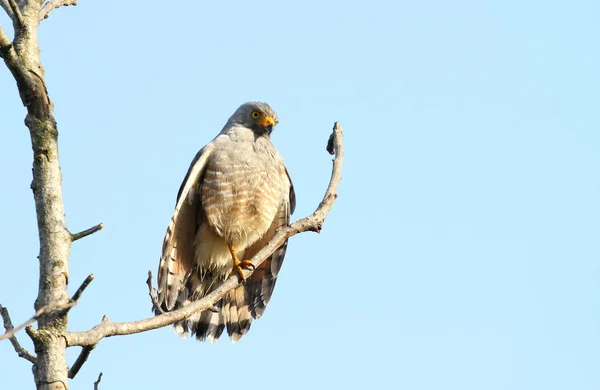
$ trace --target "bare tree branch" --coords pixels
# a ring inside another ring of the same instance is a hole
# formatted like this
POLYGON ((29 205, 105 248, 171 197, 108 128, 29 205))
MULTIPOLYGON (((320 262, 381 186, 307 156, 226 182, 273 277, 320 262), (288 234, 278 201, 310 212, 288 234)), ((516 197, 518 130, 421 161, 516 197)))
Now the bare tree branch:
MULTIPOLYGON (((21 357, 29 361, 35 365, 38 359, 32 354, 20 345, 15 335, 14 334, 9 338, 13 347, 17 353, 19 357, 21 357)), ((10 316, 7 309, 0 304, 0 310, 4 325, 5 330, 8 332, 13 331, 14 327, 11 321, 10 316)))
POLYGON ((148 277, 146 282, 148 286, 149 292, 150 297, 152 302, 154 311, 163 314, 165 313, 160 306, 158 302, 158 299, 156 290, 153 286, 152 283, 153 275, 152 277, 152 273, 149 269, 148 273, 148 277))
POLYGON ((94 279, 94 275, 90 274, 82 283, 71 299, 70 302, 72 302, 77 303, 77 302, 81 296, 84 291, 94 279))
MULTIPOLYGON (((113 322, 107 319, 90 330, 83 332, 66 332, 67 346, 91 346, 96 344, 104 337, 133 334, 163 327, 185 319, 198 312, 205 310, 211 310, 216 302, 241 282, 240 276, 236 274, 231 276, 220 286, 211 293, 199 300, 179 309, 146 319, 132 322, 113 322)), ((343 158, 342 127, 336 122, 333 129, 335 158, 333 162, 333 168, 330 182, 323 199, 313 214, 290 225, 278 229, 275 235, 250 261, 256 268, 289 238, 296 234, 307 231, 320 232, 325 218, 337 196, 336 192, 341 176, 343 158)), ((243 270, 246 279, 252 274, 253 270, 243 270)))
POLYGON ((16 32, 20 27, 24 26, 24 22, 22 14, 18 4, 17 4, 15 0, 7 0, 11 10, 12 14, 13 25, 14 25, 16 32))
MULTIPOLYGON (((31 324, 36 321, 44 314, 54 311, 69 309, 76 305, 83 292, 91 282, 94 278, 94 274, 90 274, 82 283, 71 299, 67 303, 63 304, 53 305, 47 305, 43 307, 36 311, 35 315, 28 320, 22 324, 15 328, 12 328, 12 324, 8 318, 8 320, 11 326, 11 329, 6 329, 7 331, 2 335, 0 335, 0 340, 8 338, 12 338, 15 333, 31 324)), ((35 334, 35 331, 31 332, 35 334)), ((3 317, 4 320, 4 314, 3 317)), ((6 319, 5 322, 6 325, 6 319)))
MULTIPOLYGON (((15 333, 31 324, 39 319, 43 315, 51 312, 69 309, 76 305, 78 300, 85 289, 91 282, 94 278, 94 275, 89 275, 83 282, 74 295, 72 299, 68 302, 64 304, 50 304, 43 307, 36 311, 35 315, 25 322, 17 327, 7 331, 2 335, 0 335, 0 340, 12 337, 15 333)), ((35 334, 34 330, 31 334, 35 334)))
POLYGON ((62 192, 62 178, 59 161, 57 124, 54 117, 54 108, 46 87, 37 33, 43 0, 14 0, 6 0, 13 14, 14 44, 9 40, 4 31, 0 28, 0 55, 16 81, 20 98, 27 111, 25 122, 30 134, 33 159, 32 179, 31 186, 36 209, 39 246, 39 275, 38 292, 34 306, 37 313, 25 324, 3 334, 0 339, 9 338, 25 325, 27 333, 33 340, 37 357, 33 372, 35 383, 38 390, 66 390, 68 386, 68 373, 65 354, 68 309, 74 305, 76 301, 70 301, 67 292, 69 250, 72 242, 65 219, 62 192), (28 325, 37 320, 37 330, 28 325))
MULTIPOLYGON (((16 56, 14 52, 14 47, 13 49, 12 43, 6 34, 1 26, 0 27, 0 58, 6 59, 4 60, 7 61, 7 57, 9 57, 9 54, 13 56, 16 56)), ((4 7, 4 3, 2 3, 3 5, 2 6, 4 7)), ((5 0, 0 0, 2 2, 5 0)))
MULTIPOLYGON (((34 316, 20 325, 13 329, 8 330, 2 335, 0 335, 0 340, 13 337, 13 335, 22 329, 38 320, 43 315, 52 312, 69 309, 76 305, 83 292, 94 279, 94 275, 89 275, 81 284, 71 299, 66 304, 50 304, 43 307, 36 311, 34 316)), ((27 333, 35 339, 37 332, 34 328, 27 333)))
POLYGON ((0 5, 11 19, 12 21, 14 17, 10 5, 9 5, 7 0, 0 0, 0 5))
POLYGON ((50 0, 43 6, 40 12, 39 17, 39 21, 41 21, 49 17, 51 11, 62 6, 68 6, 73 5, 73 6, 77 5, 77 0, 50 0))
POLYGON ((68 372, 68 378, 73 379, 77 375, 84 363, 88 360, 89 356, 92 351, 96 346, 95 344, 93 345, 83 347, 78 357, 73 365, 68 372))
POLYGON ((34 89, 35 87, 35 81, 31 75, 26 69, 16 52, 14 47, 11 41, 5 33, 0 25, 0 58, 4 59, 6 65, 13 75, 21 92, 21 89, 25 90, 34 89))
POLYGON ((34 316, 22 324, 13 329, 9 330, 0 336, 0 340, 1 340, 13 337, 14 334, 24 328, 36 321, 43 315, 52 312, 68 309, 72 307, 76 304, 76 301, 70 301, 65 304, 47 305, 37 310, 34 316))
POLYGON ((99 384, 101 380, 103 374, 101 371, 96 382, 94 382, 94 390, 99 390, 99 384))
POLYGON ((97 225, 78 233, 72 234, 71 236, 73 241, 79 240, 100 230, 103 228, 103 223, 101 223, 97 225))

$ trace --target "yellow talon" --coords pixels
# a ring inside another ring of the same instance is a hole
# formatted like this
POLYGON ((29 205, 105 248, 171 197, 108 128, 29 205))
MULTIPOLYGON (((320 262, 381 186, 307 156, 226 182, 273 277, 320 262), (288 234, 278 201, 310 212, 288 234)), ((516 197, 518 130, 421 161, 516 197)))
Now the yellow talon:
POLYGON ((238 274, 245 283, 246 278, 243 272, 243 268, 247 269, 251 268, 253 271, 256 267, 249 261, 251 260, 246 260, 240 261, 232 244, 228 244, 229 249, 232 256, 233 262, 233 266, 232 271, 238 274))

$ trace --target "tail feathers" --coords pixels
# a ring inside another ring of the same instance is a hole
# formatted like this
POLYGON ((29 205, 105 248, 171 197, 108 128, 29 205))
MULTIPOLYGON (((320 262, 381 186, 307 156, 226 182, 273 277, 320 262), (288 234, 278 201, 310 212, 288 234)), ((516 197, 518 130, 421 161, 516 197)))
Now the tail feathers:
POLYGON ((248 303, 247 294, 244 286, 239 286, 223 298, 223 311, 225 315, 225 321, 228 333, 232 342, 237 343, 241 337, 249 331, 251 325, 252 319, 248 303))
MULTIPOLYGON (((189 335, 189 331, 190 329, 188 325, 195 322, 200 318, 200 314, 194 314, 186 320, 174 323, 173 326, 174 331, 182 337, 186 339, 189 335)), ((181 294, 176 302, 174 309, 178 309, 187 305, 192 302, 188 298, 188 292, 186 288, 181 294)))
MULTIPOLYGON (((203 341, 207 339, 212 343, 215 343, 222 334, 225 327, 225 320, 223 311, 221 310, 222 302, 221 300, 214 306, 219 310, 216 312, 206 310, 193 315, 186 320, 177 322, 173 324, 174 331, 182 337, 186 338, 190 336, 195 336, 198 341, 203 341)), ((177 309, 190 303, 193 301, 188 300, 176 305, 174 309, 177 309)))
MULTIPOLYGON (((250 305, 252 300, 245 287, 241 285, 231 291, 215 304, 216 311, 207 310, 193 315, 186 320, 178 322, 173 325, 174 331, 182 337, 195 336, 198 341, 203 341, 207 340, 214 343, 218 340, 226 326, 228 335, 233 343, 237 343, 241 337, 249 331, 253 317, 257 318, 261 315, 268 300, 260 300, 260 304, 250 305)), ((201 280, 193 275, 188 280, 185 287, 180 294, 171 311, 186 306, 192 302, 201 298, 212 291, 219 284, 207 279, 201 280)), ((264 287, 272 289, 273 284, 264 287)), ((168 311, 163 305, 163 311, 168 311)), ((155 310, 155 314, 161 314, 155 310)))
POLYGON ((266 276, 262 279, 254 283, 259 287, 254 287, 253 291, 257 293, 252 297, 251 314, 255 319, 259 319, 263 315, 272 295, 274 288, 275 288, 276 278, 266 276))
MULTIPOLYGON (((216 312, 207 310, 194 314, 186 320, 174 323, 173 325, 174 331, 182 337, 186 338, 190 336, 195 336, 198 341, 204 341, 208 339, 211 343, 215 343, 219 338, 223 332, 225 327, 225 314, 222 309, 223 303, 221 300, 215 304, 216 312)), ((192 274, 188 279, 185 287, 180 294, 171 311, 185 306, 201 298, 212 291, 217 283, 209 277, 200 278, 199 276, 192 274)), ((165 311, 169 311, 164 307, 161 308, 165 311)), ((155 314, 159 314, 155 309, 155 314)))
POLYGON ((186 321, 182 321, 174 324, 173 323, 173 328, 175 332, 183 338, 187 338, 189 336, 189 332, 186 321))
POLYGON ((221 309, 222 301, 220 301, 214 306, 219 310, 215 312, 208 310, 201 312, 197 321, 187 320, 192 330, 192 335, 194 335, 198 341, 203 341, 207 339, 214 344, 221 335, 225 327, 224 317, 221 309))

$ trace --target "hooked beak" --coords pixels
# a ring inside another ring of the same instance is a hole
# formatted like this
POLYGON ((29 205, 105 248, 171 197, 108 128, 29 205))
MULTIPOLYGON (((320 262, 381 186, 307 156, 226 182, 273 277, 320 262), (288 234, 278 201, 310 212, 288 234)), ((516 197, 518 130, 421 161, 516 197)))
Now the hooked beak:
POLYGON ((263 115, 263 117, 257 122, 258 126, 262 128, 268 132, 270 134, 275 126, 276 125, 276 121, 271 117, 267 115, 263 115))

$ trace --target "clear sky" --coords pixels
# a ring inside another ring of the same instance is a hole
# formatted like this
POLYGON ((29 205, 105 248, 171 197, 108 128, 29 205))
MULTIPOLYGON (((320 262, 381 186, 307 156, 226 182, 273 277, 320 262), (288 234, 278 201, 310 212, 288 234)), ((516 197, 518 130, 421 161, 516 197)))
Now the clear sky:
MULTIPOLYGON (((353 389, 600 389, 600 72, 600 4, 595 1, 328 1, 137 2, 80 0, 78 6, 56 10, 39 31, 48 88, 57 111, 67 224, 75 232, 103 221, 105 230, 73 245, 70 262, 70 294, 90 272, 97 276, 70 315, 69 330, 88 330, 106 314, 114 321, 136 320, 152 315, 145 281, 148 268, 156 273, 162 240, 181 180, 194 154, 217 134, 231 113, 246 100, 265 100, 279 113, 280 123, 272 136, 294 180, 298 202, 294 219, 310 214, 324 195, 332 163, 324 148, 334 120, 345 129, 346 161, 338 198, 320 234, 308 233, 292 238, 274 296, 265 314, 236 346, 224 337, 215 345, 180 339, 169 329, 102 340, 70 388, 89 388, 102 370, 101 389, 217 388, 272 389, 340 388, 353 389)), ((37 291, 37 232, 31 189, 31 149, 22 106, 13 80, 4 65, 0 69, 0 178, 0 240, 3 250, 0 297, 16 324, 31 316, 37 291)), ((33 388, 30 363, 17 358, 8 341, 0 341, 0 388, 33 388)), ((20 332, 20 342, 32 350, 26 333, 20 332)), ((79 351, 69 348, 68 359, 72 364, 79 351)), ((0 22, 10 32, 6 16, 0 22)))

